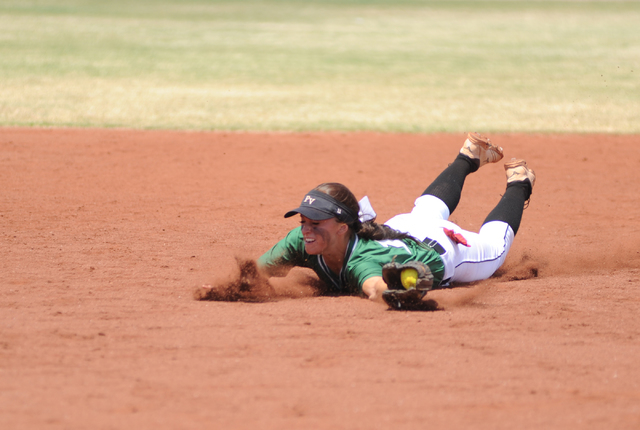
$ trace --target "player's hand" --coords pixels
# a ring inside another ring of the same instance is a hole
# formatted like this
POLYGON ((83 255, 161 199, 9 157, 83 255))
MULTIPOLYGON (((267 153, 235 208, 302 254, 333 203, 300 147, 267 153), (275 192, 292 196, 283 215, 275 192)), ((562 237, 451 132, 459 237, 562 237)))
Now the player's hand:
POLYGON ((387 286, 382 277, 374 277, 366 279, 362 288, 363 292, 370 300, 382 303, 382 293, 388 289, 387 286))

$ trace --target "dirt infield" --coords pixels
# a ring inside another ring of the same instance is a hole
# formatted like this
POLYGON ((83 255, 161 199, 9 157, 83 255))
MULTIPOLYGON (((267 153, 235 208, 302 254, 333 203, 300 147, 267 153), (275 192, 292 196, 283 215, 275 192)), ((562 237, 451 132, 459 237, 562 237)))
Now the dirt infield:
MULTIPOLYGON (((256 258, 298 223, 282 217, 312 187, 325 180, 346 183, 358 196, 368 195, 381 220, 411 209, 413 201, 457 153, 465 135, 305 134, 250 134, 12 129, 0 129, 0 428, 5 429, 520 429, 640 429, 640 199, 637 169, 640 164, 640 136, 492 135, 493 141, 505 148, 506 158, 524 157, 539 175, 532 199, 504 269, 495 278, 466 287, 430 293, 443 310, 431 312, 394 312, 359 297, 314 297, 308 272, 298 271, 274 284, 280 298, 264 303, 194 301, 192 292, 199 285, 232 273, 236 257, 256 258)), ((466 229, 477 229, 503 191, 505 180, 502 166, 487 166, 469 178, 453 220, 466 229)))

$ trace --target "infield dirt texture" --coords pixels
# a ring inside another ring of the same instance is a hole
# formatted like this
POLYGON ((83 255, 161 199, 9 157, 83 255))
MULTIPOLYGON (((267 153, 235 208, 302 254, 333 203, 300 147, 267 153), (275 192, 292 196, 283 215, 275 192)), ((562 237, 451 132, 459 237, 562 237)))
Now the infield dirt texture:
MULTIPOLYGON (((465 137, 464 133, 436 135, 350 134, 243 134, 100 130, 0 129, 0 429, 564 429, 640 429, 640 211, 637 170, 640 163, 640 137, 633 135, 490 135, 495 143, 505 148, 505 158, 525 157, 539 177, 505 268, 497 277, 467 287, 428 293, 442 308, 432 312, 396 312, 358 297, 314 297, 308 272, 298 271, 275 285, 279 298, 261 303, 195 301, 192 293, 197 286, 232 272, 235 257, 256 258, 298 223, 282 217, 308 190, 324 180, 346 183, 359 198, 368 194, 381 221, 411 209, 413 200, 455 156, 465 137)), ((485 167, 468 178, 460 206, 451 218, 466 229, 477 229, 504 190, 505 178, 501 164, 485 167)))

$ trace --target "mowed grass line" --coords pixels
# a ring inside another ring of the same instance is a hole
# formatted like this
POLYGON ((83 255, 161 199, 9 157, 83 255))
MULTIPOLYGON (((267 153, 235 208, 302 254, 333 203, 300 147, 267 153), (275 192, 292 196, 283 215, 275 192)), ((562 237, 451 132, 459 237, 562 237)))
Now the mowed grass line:
POLYGON ((640 4, 632 2, 505 2, 277 1, 134 1, 40 1, 3 1, 0 12, 0 125, 245 130, 369 130, 389 132, 465 131, 600 132, 639 133, 637 114, 640 110, 640 44, 635 26, 640 20, 640 4))

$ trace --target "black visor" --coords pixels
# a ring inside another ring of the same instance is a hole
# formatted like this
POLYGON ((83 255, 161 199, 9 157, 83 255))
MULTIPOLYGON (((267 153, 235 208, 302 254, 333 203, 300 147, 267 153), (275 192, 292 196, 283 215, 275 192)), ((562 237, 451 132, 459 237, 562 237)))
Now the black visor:
POLYGON ((327 194, 312 189, 304 198, 299 207, 286 213, 283 217, 287 218, 296 214, 300 214, 310 219, 318 221, 336 217, 339 221, 347 223, 353 222, 357 217, 351 210, 327 194))

